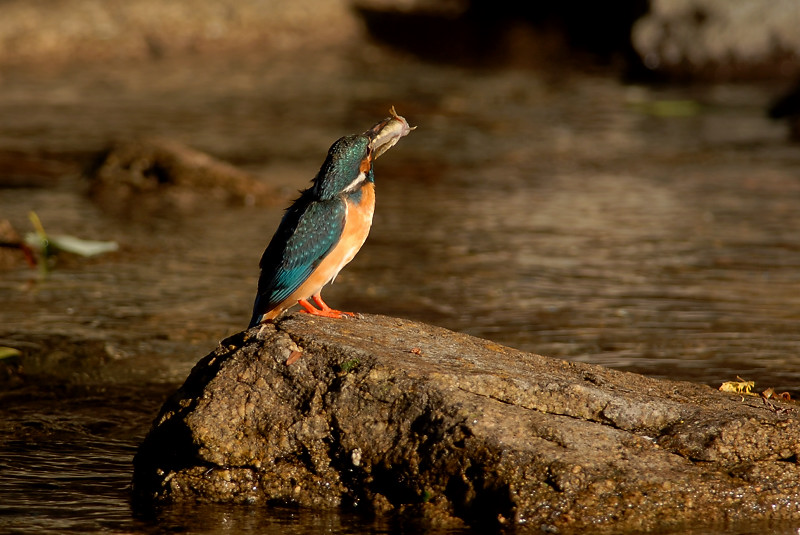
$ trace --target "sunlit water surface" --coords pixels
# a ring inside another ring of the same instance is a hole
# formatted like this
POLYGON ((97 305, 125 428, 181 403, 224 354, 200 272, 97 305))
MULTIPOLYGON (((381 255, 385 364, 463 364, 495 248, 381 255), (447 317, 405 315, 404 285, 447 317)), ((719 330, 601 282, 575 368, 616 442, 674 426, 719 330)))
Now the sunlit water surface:
POLYGON ((371 57, 348 60, 251 60, 9 75, 0 80, 0 148, 65 168, 60 178, 39 186, 0 189, 0 216, 22 231, 29 229, 27 212, 35 209, 49 232, 120 243, 121 252, 89 260, 63 259, 45 282, 19 262, 0 276, 0 344, 24 349, 26 379, 3 394, 0 434, 0 531, 65 533, 186 531, 201 533, 389 533, 403 528, 331 513, 298 510, 207 507, 133 515, 128 502, 131 459, 160 403, 216 341, 247 326, 256 281, 258 260, 288 201, 313 177, 330 143, 341 135, 365 130, 395 106, 418 129, 376 163, 378 205, 372 234, 361 253, 324 295, 337 308, 413 318, 537 353, 711 385, 741 376, 761 386, 800 393, 800 149, 785 142, 783 127, 763 118, 771 88, 746 86, 658 89, 626 85, 607 77, 522 71, 477 71, 423 64, 373 51, 371 57), (78 164, 112 140, 153 135, 173 138, 244 167, 284 192, 273 207, 236 207, 210 202, 185 213, 140 213, 126 219, 88 200, 78 164))

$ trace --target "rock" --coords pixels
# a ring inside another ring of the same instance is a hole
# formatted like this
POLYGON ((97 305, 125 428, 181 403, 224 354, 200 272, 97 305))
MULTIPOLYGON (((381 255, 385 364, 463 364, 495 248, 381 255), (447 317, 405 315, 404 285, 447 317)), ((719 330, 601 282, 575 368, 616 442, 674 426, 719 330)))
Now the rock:
POLYGON ((151 212, 167 212, 173 210, 188 212, 204 207, 215 200, 219 202, 243 205, 265 204, 283 199, 275 190, 258 181, 254 176, 233 166, 173 140, 156 138, 115 143, 99 155, 94 163, 85 173, 90 182, 89 195, 102 207, 117 214, 130 212, 147 214, 151 212))
POLYGON ((771 119, 780 120, 786 120, 788 124, 789 135, 789 139, 795 142, 800 141, 800 80, 798 80, 791 89, 787 91, 773 102, 768 109, 768 115, 771 119))
POLYGON ((405 320, 368 315, 351 320, 328 320, 300 314, 232 336, 197 364, 183 386, 166 402, 134 460, 134 495, 137 504, 195 501, 260 504, 278 502, 313 507, 351 507, 370 513, 393 514, 435 525, 466 525, 487 530, 513 525, 522 532, 645 529, 765 519, 800 519, 800 421, 792 403, 767 404, 761 397, 723 393, 706 386, 664 380, 526 353, 469 336, 405 320))
POLYGON ((632 40, 645 65, 654 70, 682 77, 706 79, 737 79, 759 77, 784 77, 788 74, 800 70, 800 34, 797 30, 798 16, 796 0, 739 0, 735 2, 724 0, 651 0, 649 13, 637 21, 633 28, 632 40))

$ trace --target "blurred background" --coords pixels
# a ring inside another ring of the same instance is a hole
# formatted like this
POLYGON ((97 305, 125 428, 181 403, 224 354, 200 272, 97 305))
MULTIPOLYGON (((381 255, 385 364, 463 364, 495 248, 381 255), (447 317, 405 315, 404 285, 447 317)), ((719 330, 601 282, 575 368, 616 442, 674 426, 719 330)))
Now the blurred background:
POLYGON ((378 202, 372 233, 359 255, 324 293, 334 308, 405 317, 457 330, 535 353, 714 386, 738 378, 800 396, 800 5, 794 0, 650 0, 531 2, 472 0, 187 0, 180 2, 89 0, 0 0, 0 411, 0 530, 48 532, 249 531, 386 533, 388 526, 338 514, 290 510, 257 511, 207 508, 150 515, 129 509, 130 460, 164 398, 221 339, 247 327, 258 276, 258 261, 285 208, 315 175, 331 143, 342 135, 364 131, 395 108, 418 128, 375 164, 378 202))

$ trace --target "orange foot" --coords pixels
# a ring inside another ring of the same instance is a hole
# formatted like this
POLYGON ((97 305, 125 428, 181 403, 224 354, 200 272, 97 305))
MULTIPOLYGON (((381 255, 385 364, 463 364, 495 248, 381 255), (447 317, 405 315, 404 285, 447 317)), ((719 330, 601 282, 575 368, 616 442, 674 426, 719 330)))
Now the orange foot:
POLYGON ((337 310, 331 308, 324 302, 319 294, 312 296, 312 299, 319 308, 314 307, 307 299, 302 299, 298 300, 298 304, 302 307, 304 312, 314 315, 333 318, 341 318, 344 316, 355 316, 355 314, 351 312, 345 312, 337 310))

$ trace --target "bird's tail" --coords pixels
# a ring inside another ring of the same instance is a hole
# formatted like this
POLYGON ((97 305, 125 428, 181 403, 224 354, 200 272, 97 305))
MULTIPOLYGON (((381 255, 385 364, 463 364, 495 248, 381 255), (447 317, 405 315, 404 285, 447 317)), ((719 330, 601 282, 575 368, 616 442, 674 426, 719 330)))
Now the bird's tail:
POLYGON ((258 325, 261 321, 263 314, 261 310, 260 301, 260 295, 257 295, 254 303, 252 316, 249 324, 248 329, 258 325))

